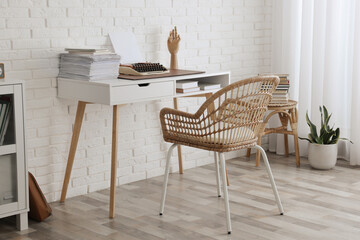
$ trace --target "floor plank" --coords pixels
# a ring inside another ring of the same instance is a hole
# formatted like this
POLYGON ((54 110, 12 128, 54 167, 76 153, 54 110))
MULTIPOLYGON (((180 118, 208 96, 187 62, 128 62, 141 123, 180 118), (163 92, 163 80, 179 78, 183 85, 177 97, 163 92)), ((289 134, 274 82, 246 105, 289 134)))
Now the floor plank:
POLYGON ((0 219, 0 239, 15 240, 61 239, 65 240, 84 239, 124 239, 129 240, 142 239, 146 240, 177 239, 259 239, 263 240, 276 239, 360 239, 360 172, 358 167, 349 167, 347 162, 339 160, 335 169, 328 171, 312 170, 306 159, 301 159, 301 167, 296 169, 294 156, 286 157, 268 153, 272 169, 285 210, 285 216, 279 216, 264 166, 255 167, 255 155, 229 160, 227 166, 231 185, 229 189, 230 206, 233 231, 229 237, 226 233, 226 229, 223 198, 216 197, 216 182, 213 164, 187 170, 184 175, 174 173, 170 175, 164 216, 158 216, 163 176, 119 186, 117 190, 116 215, 115 219, 108 219, 108 189, 68 199, 65 204, 52 203, 53 215, 41 224, 30 220, 29 230, 21 232, 15 231, 14 218, 0 219))

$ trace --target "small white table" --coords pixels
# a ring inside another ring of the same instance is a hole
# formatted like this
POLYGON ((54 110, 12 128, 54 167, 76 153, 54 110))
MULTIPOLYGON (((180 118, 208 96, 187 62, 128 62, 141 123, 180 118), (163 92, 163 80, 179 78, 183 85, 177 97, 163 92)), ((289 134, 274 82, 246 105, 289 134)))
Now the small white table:
MULTIPOLYGON (((115 198, 116 182, 118 130, 118 110, 120 105, 137 102, 154 100, 162 98, 170 97, 174 99, 174 107, 177 108, 177 98, 182 97, 210 97, 212 93, 218 91, 218 89, 214 90, 194 92, 190 93, 176 93, 176 82, 186 80, 195 80, 200 82, 219 83, 224 87, 230 84, 230 72, 223 72, 221 73, 206 73, 181 76, 158 78, 143 80, 135 80, 115 79, 93 82, 70 79, 58 78, 58 97, 66 99, 77 100, 78 103, 73 132, 66 170, 64 180, 60 202, 64 202, 65 200, 79 137, 84 114, 86 105, 92 103, 109 105, 113 106, 112 146, 111 161, 110 205, 109 214, 110 219, 115 217, 115 198)), ((180 147, 178 148, 179 164, 179 172, 183 173, 180 147)))

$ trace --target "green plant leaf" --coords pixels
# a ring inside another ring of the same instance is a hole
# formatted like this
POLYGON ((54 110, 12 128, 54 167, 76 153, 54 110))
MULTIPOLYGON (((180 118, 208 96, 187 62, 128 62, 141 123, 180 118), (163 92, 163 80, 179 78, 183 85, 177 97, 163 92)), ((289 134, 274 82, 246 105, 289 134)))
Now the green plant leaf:
POLYGON ((346 138, 339 138, 339 139, 348 141, 352 144, 354 143, 350 140, 346 138))
POLYGON ((306 140, 311 143, 311 141, 307 138, 297 137, 302 140, 306 140))
POLYGON ((335 130, 335 134, 333 135, 329 144, 334 144, 338 142, 340 135, 340 128, 338 128, 335 130))
POLYGON ((320 105, 319 109, 321 114, 321 126, 319 138, 324 138, 324 136, 326 133, 327 132, 325 128, 325 118, 324 116, 322 107, 320 105))
POLYGON ((323 141, 324 144, 329 144, 331 138, 335 133, 335 131, 331 128, 332 129, 328 129, 328 131, 324 130, 326 132, 322 135, 323 141))
POLYGON ((320 133, 319 138, 324 138, 324 137, 327 133, 327 132, 324 127, 323 125, 321 129, 320 128, 320 133))
POLYGON ((305 140, 306 140, 312 143, 323 144, 335 144, 337 143, 339 139, 350 141, 350 143, 354 143, 350 140, 345 138, 340 138, 340 128, 338 128, 334 130, 334 126, 333 125, 330 129, 329 122, 332 115, 333 114, 329 114, 328 111, 325 106, 319 106, 319 110, 321 114, 321 127, 318 136, 316 126, 312 123, 310 119, 309 120, 308 112, 306 112, 306 120, 308 125, 310 129, 310 133, 308 134, 308 138, 303 138, 299 137, 300 139, 305 140))
POLYGON ((308 137, 311 143, 317 143, 312 134, 310 134, 312 133, 308 134, 308 137))
POLYGON ((323 105, 324 115, 324 119, 327 119, 329 115, 328 112, 327 108, 323 105))
POLYGON ((308 116, 308 113, 306 113, 306 119, 308 126, 309 124, 310 130, 310 131, 316 143, 317 141, 318 143, 318 138, 316 126, 311 122, 308 116))
MULTIPOLYGON (((321 131, 324 127, 324 121, 325 119, 323 115, 322 107, 320 106, 319 105, 319 110, 321 114, 321 128, 320 133, 321 131)), ((320 134, 321 136, 321 133, 320 134)))
POLYGON ((329 131, 329 128, 330 130, 328 123, 329 125, 329 121, 330 119, 332 114, 330 114, 329 116, 328 111, 325 106, 323 106, 324 116, 324 125, 325 131, 329 131))
POLYGON ((334 130, 333 129, 334 125, 332 128, 330 128, 329 123, 329 121, 332 115, 331 113, 325 120, 324 123, 324 127, 326 131, 334 130))

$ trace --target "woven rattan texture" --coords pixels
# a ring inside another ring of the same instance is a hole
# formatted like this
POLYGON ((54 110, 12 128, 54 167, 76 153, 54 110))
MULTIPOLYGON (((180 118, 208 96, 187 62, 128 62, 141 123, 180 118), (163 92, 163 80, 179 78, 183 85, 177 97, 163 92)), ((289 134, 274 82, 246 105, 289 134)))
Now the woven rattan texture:
POLYGON ((268 105, 268 109, 271 110, 278 110, 280 108, 288 109, 293 108, 297 105, 297 101, 292 100, 288 100, 288 102, 286 103, 271 103, 268 105))
POLYGON ((163 135, 165 141, 212 151, 221 152, 226 152, 254 146, 262 126, 261 124, 271 98, 272 94, 275 90, 279 82, 278 76, 258 76, 233 83, 220 90, 207 99, 195 114, 192 114, 173 109, 167 108, 162 109, 160 113, 160 117, 163 135))

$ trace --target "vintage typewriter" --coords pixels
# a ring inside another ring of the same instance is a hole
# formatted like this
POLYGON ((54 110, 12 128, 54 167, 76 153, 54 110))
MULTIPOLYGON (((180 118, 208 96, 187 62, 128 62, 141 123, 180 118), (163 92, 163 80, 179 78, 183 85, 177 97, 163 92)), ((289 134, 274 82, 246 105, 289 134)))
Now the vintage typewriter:
POLYGON ((119 74, 129 75, 140 76, 150 75, 159 74, 169 73, 169 70, 159 63, 150 63, 146 62, 144 63, 125 64, 121 64, 119 68, 119 74))

